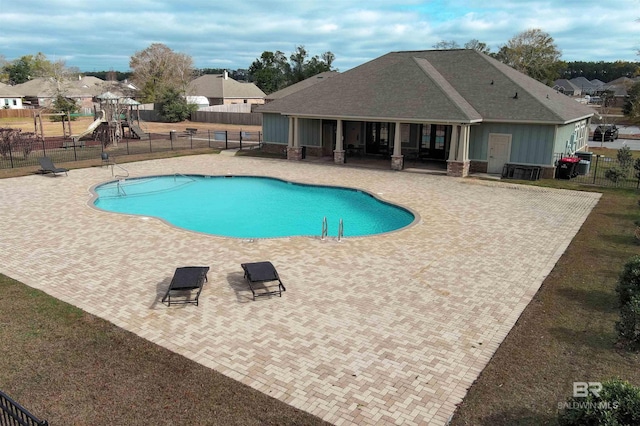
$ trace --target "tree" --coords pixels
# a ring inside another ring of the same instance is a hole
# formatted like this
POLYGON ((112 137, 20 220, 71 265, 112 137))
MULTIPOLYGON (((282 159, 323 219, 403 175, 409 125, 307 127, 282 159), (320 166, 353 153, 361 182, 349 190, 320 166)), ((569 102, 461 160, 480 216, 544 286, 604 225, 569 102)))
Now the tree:
POLYGON ((194 74, 192 58, 188 55, 174 52, 164 44, 154 43, 144 50, 135 53, 130 59, 129 65, 133 73, 132 80, 142 89, 143 102, 158 102, 171 88, 181 94, 186 94, 186 89, 194 74))
POLYGON ((438 50, 459 49, 460 47, 456 41, 452 40, 448 41, 444 40, 442 40, 431 46, 435 49, 438 50))
POLYGON ((638 82, 633 84, 627 92, 628 96, 623 107, 623 113, 630 118, 634 120, 640 118, 640 82, 638 82))
POLYGON ((159 112, 165 122, 174 123, 183 121, 189 118, 192 112, 196 111, 198 107, 194 104, 188 104, 182 93, 175 88, 168 88, 159 100, 159 112))
MULTIPOLYGON (((60 93, 58 93, 52 105, 54 111, 57 112, 67 114, 72 114, 78 112, 78 106, 75 101, 64 96, 60 93)), ((50 118, 54 121, 62 121, 66 120, 66 117, 53 116, 50 118)))
POLYGON ((481 53, 488 54, 490 54, 490 49, 487 45, 486 43, 481 42, 477 39, 473 39, 464 44, 464 48, 466 49, 475 50, 481 53))
POLYGON ((502 46, 496 56, 498 60, 529 76, 546 84, 550 84, 558 77, 563 65, 560 59, 561 53, 551 36, 547 33, 539 29, 530 29, 518 34, 508 41, 506 45, 502 46))
POLYGON ((309 59, 308 54, 304 46, 298 46, 295 51, 291 54, 288 62, 283 52, 277 50, 275 53, 267 51, 263 52, 260 58, 253 62, 248 71, 251 80, 267 94, 271 93, 320 73, 332 70, 332 64, 335 59, 335 55, 329 51, 324 53, 320 56, 314 56, 309 59))
POLYGON ((285 87, 287 76, 289 72, 289 65, 283 52, 279 51, 274 52, 264 51, 260 57, 253 62, 248 71, 252 81, 267 94, 272 93, 285 87))

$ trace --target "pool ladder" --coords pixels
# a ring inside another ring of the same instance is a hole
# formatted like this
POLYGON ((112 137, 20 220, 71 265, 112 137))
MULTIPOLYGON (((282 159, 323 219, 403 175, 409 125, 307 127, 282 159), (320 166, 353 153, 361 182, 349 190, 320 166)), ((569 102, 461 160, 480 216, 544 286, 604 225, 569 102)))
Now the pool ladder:
MULTIPOLYGON (((327 219, 325 216, 323 219, 322 226, 321 239, 324 240, 328 235, 328 226, 327 219)), ((339 222, 337 240, 340 241, 343 237, 343 219, 341 218, 339 222)))

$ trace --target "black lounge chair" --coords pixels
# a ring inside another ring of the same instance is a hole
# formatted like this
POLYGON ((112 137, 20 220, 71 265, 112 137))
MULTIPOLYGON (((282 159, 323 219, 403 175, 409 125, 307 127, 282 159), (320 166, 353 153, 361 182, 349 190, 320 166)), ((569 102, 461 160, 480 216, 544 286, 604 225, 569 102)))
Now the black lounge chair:
POLYGON ((210 268, 208 267, 198 267, 192 266, 190 267, 183 267, 177 268, 175 272, 169 287, 162 300, 162 304, 166 302, 169 307, 172 304, 193 304, 198 305, 198 300, 203 286, 207 279, 206 275, 210 268), (183 297, 177 300, 172 300, 172 294, 177 293, 183 297), (192 290, 197 290, 195 297, 192 297, 192 290))
POLYGON ((69 169, 56 167, 50 157, 43 157, 38 159, 42 168, 38 172, 42 174, 53 173, 57 177, 57 173, 62 173, 64 172, 66 176, 69 169))
POLYGON ((282 292, 286 290, 275 268, 271 262, 265 261, 261 262, 240 264, 244 271, 244 276, 249 285, 253 295, 253 300, 256 300, 256 297, 276 295, 282 297, 282 292), (277 281, 277 286, 267 286, 265 283, 277 281), (257 287, 261 287, 259 292, 257 287))

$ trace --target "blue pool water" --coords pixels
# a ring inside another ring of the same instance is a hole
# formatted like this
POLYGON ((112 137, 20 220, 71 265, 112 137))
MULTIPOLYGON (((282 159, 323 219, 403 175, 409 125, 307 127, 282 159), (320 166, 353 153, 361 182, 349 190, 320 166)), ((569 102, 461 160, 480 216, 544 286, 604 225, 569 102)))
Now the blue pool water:
POLYGON ((400 229, 412 223, 416 217, 407 209, 381 201, 367 193, 349 188, 305 185, 265 177, 177 175, 129 179, 122 182, 111 182, 95 187, 98 197, 94 202, 94 206, 107 211, 157 217, 181 228, 216 235, 243 238, 267 238, 293 236, 321 236, 323 219, 327 218, 328 236, 337 236, 339 221, 343 219, 343 233, 344 237, 378 234, 400 229))

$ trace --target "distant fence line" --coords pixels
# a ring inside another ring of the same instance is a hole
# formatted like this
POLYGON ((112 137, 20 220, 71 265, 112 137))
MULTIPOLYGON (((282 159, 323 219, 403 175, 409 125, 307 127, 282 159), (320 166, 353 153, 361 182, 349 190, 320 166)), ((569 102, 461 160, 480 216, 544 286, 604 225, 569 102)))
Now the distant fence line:
POLYGON ((49 157, 56 163, 68 163, 77 161, 100 160, 102 152, 107 152, 111 158, 130 155, 180 150, 215 149, 254 149, 262 146, 262 132, 232 131, 208 131, 155 133, 145 133, 141 139, 123 138, 115 145, 104 146, 100 141, 92 140, 82 140, 74 144, 72 139, 60 137, 47 137, 43 139, 35 139, 25 150, 25 140, 15 144, 4 142, 0 141, 0 169, 5 169, 35 166, 39 165, 39 157, 49 157))
MULTIPOLYGON (((253 126, 262 126, 262 114, 258 113, 240 113, 226 112, 204 111, 197 111, 191 114, 190 121, 194 122, 213 123, 238 125, 253 126)), ((157 110, 140 110, 140 119, 145 121, 156 122, 162 121, 157 110)))
POLYGON ((35 109, 26 109, 0 109, 0 119, 5 118, 33 118, 35 109))

